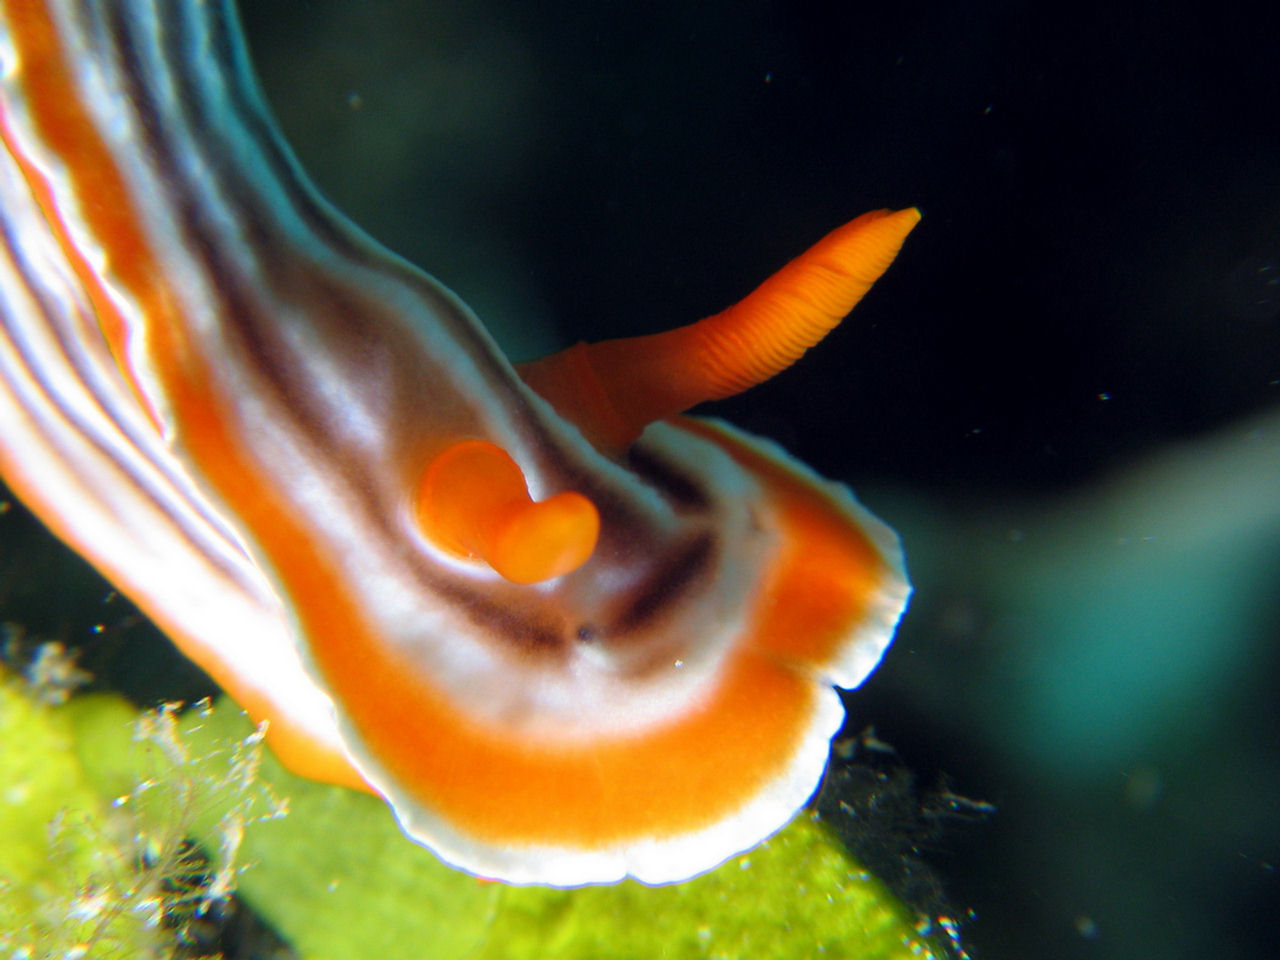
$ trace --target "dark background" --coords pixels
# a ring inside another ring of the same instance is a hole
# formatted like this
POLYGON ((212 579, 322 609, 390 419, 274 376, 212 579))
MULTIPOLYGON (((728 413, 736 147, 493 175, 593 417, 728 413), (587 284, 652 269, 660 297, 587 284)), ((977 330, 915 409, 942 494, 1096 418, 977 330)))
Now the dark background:
MULTIPOLYGON (((241 10, 264 84, 287 134, 324 192, 374 235, 457 290, 519 359, 582 340, 653 331, 715 313, 832 227, 871 207, 919 205, 925 216, 895 265, 848 322, 796 369, 713 412, 776 439, 824 474, 843 480, 903 533, 918 595, 884 667, 850 702, 855 730, 871 722, 925 790, 945 788, 999 808, 985 824, 950 823, 924 844, 975 957, 1272 957, 1280 848, 1280 724, 1276 707, 1280 453, 1280 12, 1258 4, 967 5, 727 2, 576 3, 252 0, 241 10)), ((38 631, 68 634, 102 625, 36 609, 60 559, 6 550, 5 609, 38 631)), ((121 613, 97 633, 99 670, 114 658, 139 662, 140 628, 121 613)), ((200 683, 170 666, 120 682, 177 696, 200 683)))
POLYGON ((323 189, 372 233, 457 288, 495 328, 533 326, 549 343, 655 329, 718 310, 830 228, 870 207, 920 205, 927 219, 871 304, 799 373, 741 402, 790 423, 795 451, 832 474, 959 487, 989 483, 1029 488, 1085 480, 1154 444, 1205 430, 1276 400, 1280 328, 1232 310, 1231 272, 1252 255, 1278 258, 1280 15, 1222 5, 1122 4, 1099 6, 770 3, 310 3, 258 1, 244 11, 262 74, 283 124, 323 189), (832 444, 828 413, 841 412, 841 444, 832 444))

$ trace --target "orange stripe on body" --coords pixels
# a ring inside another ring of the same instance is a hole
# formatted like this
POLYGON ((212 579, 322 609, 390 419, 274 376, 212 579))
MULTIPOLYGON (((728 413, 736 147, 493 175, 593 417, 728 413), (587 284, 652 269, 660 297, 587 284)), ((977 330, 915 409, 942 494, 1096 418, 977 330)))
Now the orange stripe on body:
MULTIPOLYGON (((108 269, 138 306, 155 360, 162 365, 167 392, 175 399, 173 414, 190 450, 201 458, 190 438, 206 432, 215 438, 209 447, 232 464, 241 459, 214 410, 208 377, 180 335, 183 323, 176 299, 165 282, 166 274, 128 200, 131 192, 78 95, 48 6, 40 0, 3 0, 33 124, 42 141, 65 162, 82 217, 106 255, 108 269)), ((55 238, 92 305, 102 333, 134 395, 159 430, 159 420, 129 364, 126 348, 135 326, 119 309, 99 274, 77 246, 50 181, 19 148, 8 118, 0 114, 0 138, 21 168, 55 238)), ((202 656, 199 663, 256 721, 277 720, 268 730, 268 739, 277 755, 296 772, 313 778, 368 789, 348 761, 273 715, 266 702, 229 664, 202 656)), ((225 471, 222 484, 241 497, 259 496, 247 472, 240 479, 234 469, 225 471)), ((165 622, 159 624, 181 649, 185 646, 183 634, 165 622)), ((64 540, 75 543, 74 531, 59 530, 64 540)))
MULTIPOLYGON (((829 575, 801 561, 780 568, 764 592, 757 628, 732 655, 716 695, 692 714, 645 734, 564 749, 550 744, 522 744, 509 730, 477 724, 421 675, 420 667, 396 654, 362 614, 340 574, 209 401, 192 362, 179 374, 167 329, 151 340, 185 445, 270 559, 292 603, 327 687, 366 745, 402 788, 459 831, 494 844, 553 844, 597 849, 631 838, 668 836, 710 826, 739 808, 781 772, 808 728, 820 686, 801 664, 811 652, 795 646, 796 640, 833 645, 863 608, 865 597, 849 596, 808 612, 804 623, 793 623, 795 610, 813 597, 815 576, 829 575)), ((776 491, 784 498, 782 515, 802 518, 805 531, 788 531, 785 539, 807 535, 807 528, 825 514, 829 523, 844 523, 825 502, 783 482, 776 491)))
POLYGON ((780 772, 808 725, 818 689, 809 676, 746 648, 735 654, 717 696, 694 714, 648 735, 568 749, 519 743, 504 729, 485 728, 463 714, 409 662, 397 655, 364 618, 341 577, 256 464, 244 455, 189 370, 174 379, 169 337, 159 330, 153 342, 184 442, 221 496, 232 503, 279 574, 329 689, 366 744, 397 782, 459 831, 494 844, 540 843, 595 848, 636 837, 669 835, 705 827, 735 810, 780 772))
MULTIPOLYGON (((778 563, 749 620, 751 627, 732 652, 715 694, 696 711, 646 733, 569 748, 546 744, 521 745, 504 730, 484 727, 465 717, 435 690, 415 677, 414 667, 350 624, 314 633, 315 655, 368 743, 398 781, 411 787, 427 806, 468 834, 496 843, 560 844, 594 849, 645 836, 669 836, 706 827, 729 816, 782 772, 811 721, 815 698, 821 688, 820 666, 834 659, 890 574, 875 548, 830 501, 803 484, 791 473, 706 424, 682 420, 679 426, 722 446, 750 468, 762 468, 767 500, 776 511, 784 543, 778 563)), ((325 612, 312 605, 302 615, 318 624, 342 615, 330 598, 325 612)))
POLYGON ((718 694, 694 713, 648 734, 565 748, 550 744, 524 744, 501 729, 483 727, 464 715, 372 635, 325 633, 313 651, 366 743, 401 786, 410 789, 426 807, 461 832, 492 844, 544 844, 597 849, 644 836, 665 837, 706 827, 736 810, 779 772, 809 721, 816 690, 806 678, 746 651, 735 654, 718 694))
MULTIPOLYGON (((4 0, 34 125, 47 146, 67 164, 80 204, 80 212, 107 256, 107 270, 137 298, 139 306, 148 316, 169 316, 176 310, 171 293, 151 271, 155 264, 144 236, 127 201, 131 194, 79 97, 79 92, 71 77, 51 13, 42 0, 4 0)), ((18 146, 7 119, 0 114, 0 136, 22 171, 58 242, 91 303, 104 338, 135 398, 158 431, 162 421, 141 387, 127 355, 131 325, 114 302, 100 276, 75 243, 51 183, 18 146)))
POLYGON ((771 627, 758 632, 756 649, 817 668, 833 662, 848 642, 850 627, 864 621, 881 589, 894 578, 876 546, 863 531, 782 462, 750 448, 709 422, 681 417, 673 420, 680 428, 717 444, 758 480, 766 484, 780 514, 779 523, 786 532, 779 565, 788 572, 767 588, 761 606, 778 619, 771 627))

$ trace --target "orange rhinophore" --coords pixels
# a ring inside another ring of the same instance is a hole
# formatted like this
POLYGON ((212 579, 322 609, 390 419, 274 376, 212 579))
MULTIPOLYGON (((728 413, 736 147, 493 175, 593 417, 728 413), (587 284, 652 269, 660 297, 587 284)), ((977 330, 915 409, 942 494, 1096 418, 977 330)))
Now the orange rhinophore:
POLYGON ((782 372, 838 325, 893 261, 907 235, 921 218, 917 209, 871 211, 837 229, 769 278, 746 298, 712 317, 664 333, 585 344, 518 367, 521 377, 594 440, 607 449, 624 449, 648 424, 707 402, 735 395, 782 372))
POLYGON ((885 654, 910 593, 897 537, 839 485, 822 479, 770 442, 679 412, 747 388, 784 370, 839 322, 888 266, 920 215, 914 209, 866 214, 832 233, 722 314, 667 333, 576 347, 513 371, 470 311, 439 283, 383 249, 317 196, 277 132, 251 74, 230 0, 0 0, 0 474, 33 511, 131 597, 259 722, 282 760, 304 775, 377 791, 410 836, 459 868, 508 882, 572 885, 636 878, 652 884, 686 879, 759 842, 796 815, 817 786, 844 714, 837 688, 857 688, 885 654))
POLYGON ((531 501, 521 469, 504 450, 491 443, 473 440, 456 443, 435 458, 425 472, 416 503, 418 519, 429 538, 439 546, 461 556, 482 560, 506 579, 519 584, 530 584, 567 574, 585 563, 594 549, 599 532, 599 516, 593 504, 580 494, 565 490, 542 502, 531 501))

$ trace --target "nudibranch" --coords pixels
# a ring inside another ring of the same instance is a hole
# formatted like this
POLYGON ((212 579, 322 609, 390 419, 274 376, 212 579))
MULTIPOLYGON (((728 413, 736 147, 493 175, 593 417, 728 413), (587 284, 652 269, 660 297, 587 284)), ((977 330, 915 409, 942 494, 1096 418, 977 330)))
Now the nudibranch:
POLYGON ((453 864, 483 876, 528 883, 671 882, 703 872, 779 829, 814 792, 844 712, 836 689, 859 686, 887 648, 909 593, 897 539, 841 486, 823 481, 772 444, 681 411, 752 386, 787 367, 841 320, 888 266, 920 215, 913 209, 868 213, 832 233, 723 314, 665 334, 586 345, 513 369, 469 310, 439 283, 381 248, 317 196, 278 133, 259 93, 229 0, 0 0, 0 468, 6 481, 49 526, 129 595, 255 718, 269 722, 269 744, 296 772, 382 794, 407 833, 453 864))

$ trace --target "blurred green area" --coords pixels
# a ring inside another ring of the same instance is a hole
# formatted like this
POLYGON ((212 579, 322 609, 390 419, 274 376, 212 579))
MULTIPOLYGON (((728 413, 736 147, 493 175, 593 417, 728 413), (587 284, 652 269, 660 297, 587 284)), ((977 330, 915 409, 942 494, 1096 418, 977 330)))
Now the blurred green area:
POLYGON ((140 728, 137 711, 116 696, 84 695, 57 707, 36 703, 15 677, 0 681, 1 780, 9 786, 0 809, 0 870, 6 879, 1 902, 12 956, 34 942, 51 957, 82 943, 92 946, 86 957, 165 956, 156 920, 179 899, 197 905, 232 887, 305 960, 464 958, 471 960, 654 958, 788 958, 819 955, 887 960, 939 956, 907 910, 838 847, 821 825, 805 815, 768 842, 703 877, 663 888, 630 883, 570 890, 510 886, 482 881, 450 869, 401 834, 385 804, 373 797, 292 777, 264 750, 247 719, 233 704, 150 716, 140 728), (204 890, 175 886, 163 871, 184 868, 178 852, 190 836, 211 859, 204 890), (50 840, 49 823, 78 823, 50 840))

